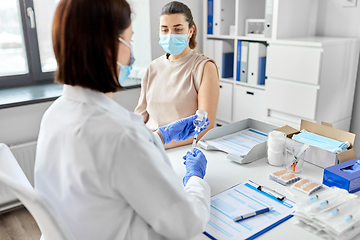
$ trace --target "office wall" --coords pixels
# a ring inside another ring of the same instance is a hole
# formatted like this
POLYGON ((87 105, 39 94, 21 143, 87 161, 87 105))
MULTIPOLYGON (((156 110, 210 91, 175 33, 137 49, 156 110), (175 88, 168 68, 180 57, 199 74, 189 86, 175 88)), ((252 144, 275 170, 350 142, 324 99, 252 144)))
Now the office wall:
MULTIPOLYGON (((172 0, 150 0, 150 16, 151 34, 151 38, 152 60, 160 56, 165 53, 163 49, 158 45, 159 39, 159 14, 163 6, 172 0)), ((202 51, 202 29, 203 23, 202 19, 203 9, 203 0, 179 0, 184 3, 191 9, 195 23, 198 28, 197 35, 197 42, 198 44, 196 48, 197 50, 202 51)))
MULTIPOLYGON (((317 35, 324 36, 355 37, 360 39, 360 1, 357 1, 357 7, 343 7, 342 3, 346 1, 336 0, 319 0, 319 11, 317 24, 317 35)), ((357 156, 360 156, 360 69, 360 63, 359 65, 355 93, 352 117, 350 131, 357 135, 354 148, 357 156)))
MULTIPOLYGON (((53 102, 44 102, 46 103, 33 104, 11 108, 1 109, 0 112, 0 143, 13 143, 27 141, 32 140, 36 140, 39 132, 40 124, 41 119, 44 113, 47 109, 53 102)), ((140 92, 140 88, 135 89, 131 89, 121 92, 115 93, 113 99, 130 111, 133 111, 136 106, 139 96, 140 92)))

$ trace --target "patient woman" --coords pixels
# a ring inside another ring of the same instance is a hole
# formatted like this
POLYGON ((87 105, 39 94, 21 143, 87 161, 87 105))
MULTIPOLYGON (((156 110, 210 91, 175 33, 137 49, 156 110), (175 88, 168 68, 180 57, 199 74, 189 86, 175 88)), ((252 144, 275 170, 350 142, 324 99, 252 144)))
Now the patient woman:
MULTIPOLYGON (((213 60, 204 55, 193 50, 197 44, 196 39, 197 29, 190 9, 184 4, 180 2, 174 1, 165 5, 162 9, 160 15, 160 39, 159 43, 166 53, 152 62, 148 68, 142 80, 140 99, 134 112, 143 115, 144 121, 149 128, 154 131, 159 127, 179 119, 195 114, 196 110, 203 110, 208 113, 209 125, 206 130, 199 134, 198 140, 210 129, 214 126, 219 95, 219 84, 217 68, 213 60)), ((173 141, 165 145, 165 148, 171 148, 191 143, 193 138, 190 138, 184 141, 173 141)))

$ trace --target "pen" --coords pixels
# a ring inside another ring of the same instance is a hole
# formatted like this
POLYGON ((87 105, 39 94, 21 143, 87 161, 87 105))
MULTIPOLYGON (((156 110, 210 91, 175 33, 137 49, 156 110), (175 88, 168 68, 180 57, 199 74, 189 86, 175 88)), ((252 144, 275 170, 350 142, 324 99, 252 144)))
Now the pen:
POLYGON ((257 188, 258 190, 270 195, 274 197, 280 201, 283 201, 285 198, 285 196, 280 194, 275 191, 268 188, 264 186, 258 186, 257 188))
POLYGON ((247 219, 255 216, 272 210, 274 208, 272 207, 266 207, 266 208, 255 211, 248 213, 245 214, 237 217, 233 218, 234 221, 239 221, 247 219))

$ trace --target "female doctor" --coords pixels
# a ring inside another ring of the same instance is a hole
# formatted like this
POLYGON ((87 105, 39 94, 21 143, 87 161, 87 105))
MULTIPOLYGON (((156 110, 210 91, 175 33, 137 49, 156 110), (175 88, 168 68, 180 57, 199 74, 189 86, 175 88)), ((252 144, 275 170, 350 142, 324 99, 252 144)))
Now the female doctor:
POLYGON ((56 81, 64 85, 63 95, 52 104, 43 116, 38 141, 35 170, 35 186, 55 208, 62 219, 68 226, 75 239, 99 240, 128 239, 188 239, 204 231, 204 227, 209 217, 210 199, 210 188, 203 179, 206 168, 206 159, 202 151, 196 150, 194 155, 187 153, 185 160, 186 174, 182 182, 176 177, 162 144, 172 140, 183 140, 194 135, 194 128, 192 122, 196 116, 192 116, 169 124, 152 133, 144 124, 142 117, 129 112, 110 98, 111 92, 121 89, 120 83, 126 79, 133 61, 130 44, 132 32, 130 7, 125 0, 61 0, 55 12, 53 24, 53 47, 58 66, 56 81))

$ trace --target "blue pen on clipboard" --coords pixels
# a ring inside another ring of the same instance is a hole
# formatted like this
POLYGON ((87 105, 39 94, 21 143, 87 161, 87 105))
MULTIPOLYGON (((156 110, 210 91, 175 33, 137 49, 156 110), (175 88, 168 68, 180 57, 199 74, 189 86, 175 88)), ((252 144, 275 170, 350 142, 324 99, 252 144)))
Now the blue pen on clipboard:
POLYGON ((255 211, 248 213, 245 214, 237 217, 233 218, 234 221, 239 221, 247 219, 263 213, 271 211, 274 208, 272 207, 268 207, 255 211))

